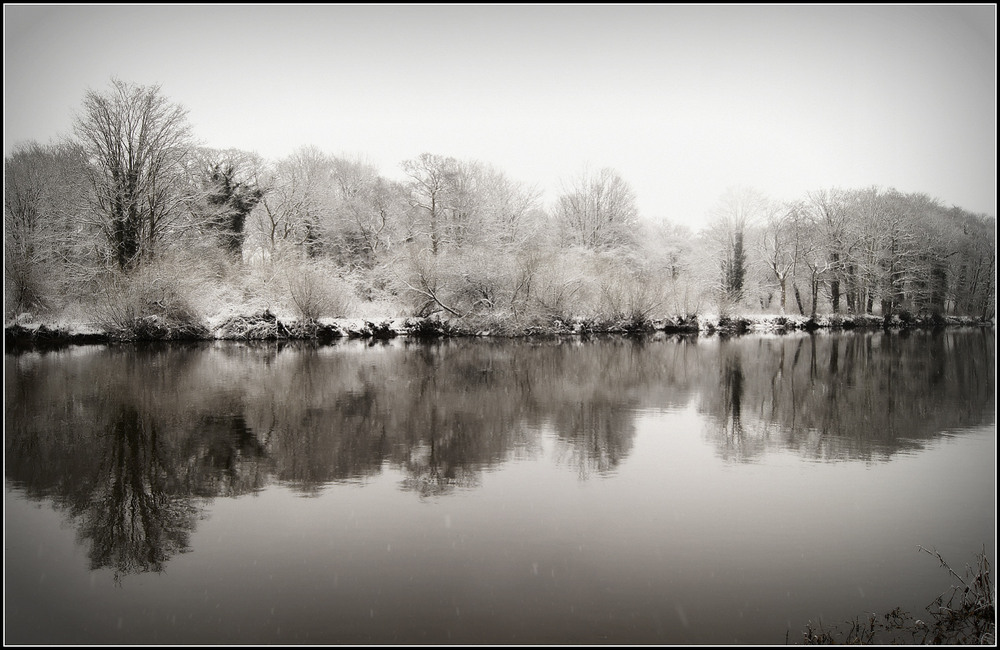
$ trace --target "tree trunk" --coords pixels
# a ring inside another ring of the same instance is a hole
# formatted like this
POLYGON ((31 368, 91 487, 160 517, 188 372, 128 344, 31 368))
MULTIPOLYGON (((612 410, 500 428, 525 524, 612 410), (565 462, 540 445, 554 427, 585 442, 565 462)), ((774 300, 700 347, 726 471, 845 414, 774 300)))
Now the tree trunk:
POLYGON ((438 253, 438 220, 436 204, 436 197, 432 196, 431 199, 431 208, 430 212, 431 222, 431 234, 430 232, 431 239, 432 255, 436 256, 438 253))
MULTIPOLYGON (((831 300, 833 313, 839 313, 840 309, 840 281, 834 276, 830 281, 831 300)), ((834 253, 832 254, 833 270, 834 274, 839 273, 838 265, 839 261, 839 254, 834 253)))
POLYGON ((797 304, 800 315, 804 316, 805 312, 800 293, 797 283, 793 283, 793 289, 797 304))
POLYGON ((820 282, 818 278, 814 276, 811 281, 811 317, 815 318, 817 314, 817 306, 819 286, 820 282))

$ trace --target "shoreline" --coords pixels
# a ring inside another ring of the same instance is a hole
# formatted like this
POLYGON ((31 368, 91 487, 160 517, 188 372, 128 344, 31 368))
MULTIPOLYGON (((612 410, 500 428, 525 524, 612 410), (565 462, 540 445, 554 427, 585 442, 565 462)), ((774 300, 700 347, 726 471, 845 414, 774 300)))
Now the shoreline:
POLYGON ((555 320, 546 325, 535 325, 509 330, 496 330, 473 324, 429 318, 405 317, 374 319, 346 318, 322 318, 316 321, 280 318, 268 310, 255 315, 231 317, 216 325, 171 324, 156 316, 141 317, 129 332, 107 330, 88 323, 55 324, 17 319, 4 325, 5 352, 25 348, 137 342, 255 341, 305 340, 326 344, 343 339, 361 339, 384 340, 399 337, 428 338, 475 337, 510 338, 578 336, 607 334, 636 335, 658 333, 689 335, 717 335, 726 336, 759 333, 783 334, 795 332, 872 330, 903 331, 963 327, 994 328, 996 323, 972 318, 934 315, 917 317, 895 315, 890 319, 872 315, 850 315, 832 314, 814 317, 769 315, 678 317, 640 321, 578 318, 568 322, 555 320))

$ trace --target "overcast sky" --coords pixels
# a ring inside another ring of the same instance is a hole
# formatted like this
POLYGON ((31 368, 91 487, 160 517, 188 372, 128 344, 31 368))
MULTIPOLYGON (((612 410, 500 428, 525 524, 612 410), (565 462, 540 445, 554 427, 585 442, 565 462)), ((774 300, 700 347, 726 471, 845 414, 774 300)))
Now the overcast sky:
POLYGON ((194 133, 206 146, 252 150, 274 161, 307 143, 336 155, 363 156, 391 178, 401 178, 400 162, 426 152, 491 163, 515 179, 541 187, 550 206, 561 185, 588 167, 613 167, 634 187, 643 216, 699 227, 728 187, 752 187, 777 200, 792 200, 818 189, 877 186, 927 194, 945 204, 996 216, 996 6, 679 6, 653 5, 453 6, 449 5, 45 6, 4 6, 4 155, 15 143, 34 139, 44 144, 68 133, 87 89, 106 90, 112 76, 140 84, 159 84, 165 96, 187 108, 194 133))

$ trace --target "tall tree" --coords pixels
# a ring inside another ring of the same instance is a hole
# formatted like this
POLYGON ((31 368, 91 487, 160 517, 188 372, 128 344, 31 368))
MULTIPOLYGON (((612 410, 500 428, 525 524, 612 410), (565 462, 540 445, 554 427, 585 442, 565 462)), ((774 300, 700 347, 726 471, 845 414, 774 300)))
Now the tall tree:
POLYGON ((476 170, 478 199, 481 204, 479 234, 483 244, 506 251, 522 251, 530 240, 537 240, 541 223, 540 190, 536 187, 525 185, 509 178, 501 170, 489 165, 477 165, 476 170))
POLYGON ((409 178, 410 202, 418 216, 414 221, 414 235, 420 237, 429 237, 432 255, 437 255, 440 251, 446 235, 446 220, 448 216, 448 209, 455 206, 454 198, 459 170, 459 163, 455 158, 423 153, 418 158, 404 161, 401 166, 409 178))
POLYGON ((248 215, 263 198, 264 189, 257 185, 258 171, 262 163, 256 155, 234 150, 224 151, 209 151, 203 164, 201 183, 204 189, 204 200, 207 226, 215 231, 221 247, 231 255, 237 258, 241 256, 246 233, 245 226, 248 215))
POLYGON ((79 148, 68 143, 42 146, 34 142, 18 144, 4 162, 4 276, 6 307, 10 312, 33 311, 52 306, 89 279, 92 269, 86 253, 93 248, 94 234, 82 216, 86 213, 87 187, 84 161, 79 148))
POLYGON ((953 281, 948 284, 947 294, 952 306, 952 312, 956 314, 975 315, 985 319, 995 316, 996 303, 996 218, 983 215, 972 214, 957 208, 952 208, 946 213, 950 220, 957 225, 961 232, 955 254, 949 258, 948 272, 953 281))
POLYGON ((37 273, 41 258, 40 246, 44 233, 41 221, 43 194, 45 187, 43 169, 45 153, 41 146, 33 142, 16 147, 11 156, 4 161, 4 258, 5 304, 15 311, 26 309, 36 309, 44 304, 44 293, 37 273))
POLYGON ((635 191, 613 168, 603 168, 596 173, 586 169, 573 179, 560 197, 555 208, 555 214, 569 243, 594 250, 608 250, 633 243, 631 236, 638 214, 635 191))
MULTIPOLYGON (((831 273, 834 266, 822 217, 815 212, 805 209, 795 213, 795 274, 797 278, 804 276, 809 288, 809 315, 813 317, 817 316, 820 291, 821 286, 831 273)), ((800 314, 805 314, 803 299, 796 281, 793 286, 800 314)))
POLYGON ((143 259, 152 258, 159 240, 165 235, 171 222, 179 213, 184 196, 179 194, 177 181, 183 171, 183 161, 191 145, 191 133, 185 108, 171 102, 162 94, 159 86, 143 86, 112 79, 110 91, 102 93, 91 90, 84 97, 82 113, 76 119, 75 132, 89 160, 97 220, 107 240, 111 259, 121 269, 132 269, 143 259))
POLYGON ((804 211, 801 204, 795 203, 780 209, 775 209, 768 214, 764 223, 759 241, 759 253, 765 267, 778 284, 780 312, 783 316, 786 312, 787 288, 788 280, 793 272, 798 256, 798 237, 800 230, 799 225, 804 211))
POLYGON ((334 193, 334 175, 332 159, 314 146, 304 146, 277 162, 269 169, 258 174, 253 182, 255 186, 264 189, 257 211, 257 227, 264 244, 272 254, 285 245, 290 245, 302 251, 305 256, 311 258, 318 257, 327 243, 324 239, 324 222, 331 216, 334 193))
MULTIPOLYGON (((812 221, 820 231, 822 239, 829 256, 829 272, 828 276, 831 307, 834 313, 841 312, 841 298, 844 293, 844 286, 852 283, 856 269, 852 259, 854 241, 848 236, 850 214, 845 205, 849 193, 838 189, 809 192, 803 206, 806 219, 812 221)), ((853 311, 853 296, 848 293, 848 304, 853 311)), ((814 244, 817 238, 811 238, 814 244)))
POLYGON ((401 184, 387 180, 379 175, 375 166, 360 159, 349 159, 337 157, 333 159, 333 181, 336 188, 336 198, 330 236, 337 263, 343 266, 369 270, 375 266, 380 256, 388 252, 407 211, 406 190, 401 184))
POLYGON ((744 283, 748 265, 745 247, 746 230, 762 217, 768 209, 769 202, 761 193, 749 188, 729 188, 722 196, 712 213, 713 221, 711 229, 721 257, 721 292, 724 300, 734 304, 744 298, 744 283))

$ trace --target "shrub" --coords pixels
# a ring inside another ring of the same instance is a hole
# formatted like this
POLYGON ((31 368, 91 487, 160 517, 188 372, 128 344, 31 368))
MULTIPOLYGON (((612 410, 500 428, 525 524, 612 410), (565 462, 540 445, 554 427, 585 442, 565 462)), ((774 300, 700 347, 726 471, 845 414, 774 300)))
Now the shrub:
POLYGON ((197 316, 180 293, 173 278, 160 265, 150 265, 128 272, 110 271, 97 280, 98 289, 92 309, 92 314, 98 324, 114 336, 125 339, 158 339, 199 338, 205 334, 205 328, 200 324, 197 316))
POLYGON ((610 319, 624 321, 641 328, 645 327, 650 321, 654 313, 663 303, 663 297, 658 285, 643 273, 630 273, 619 270, 605 277, 600 286, 601 296, 601 312, 610 319))
POLYGON ((351 313, 355 299, 354 292, 349 283, 339 277, 332 268, 316 263, 304 263, 287 271, 286 279, 289 297, 298 317, 307 321, 315 321, 322 317, 345 317, 351 313))
POLYGON ((45 296, 46 292, 44 287, 43 277, 37 266, 20 260, 13 256, 9 256, 5 261, 4 275, 5 305, 5 321, 24 311, 41 312, 46 310, 48 306, 45 296))

